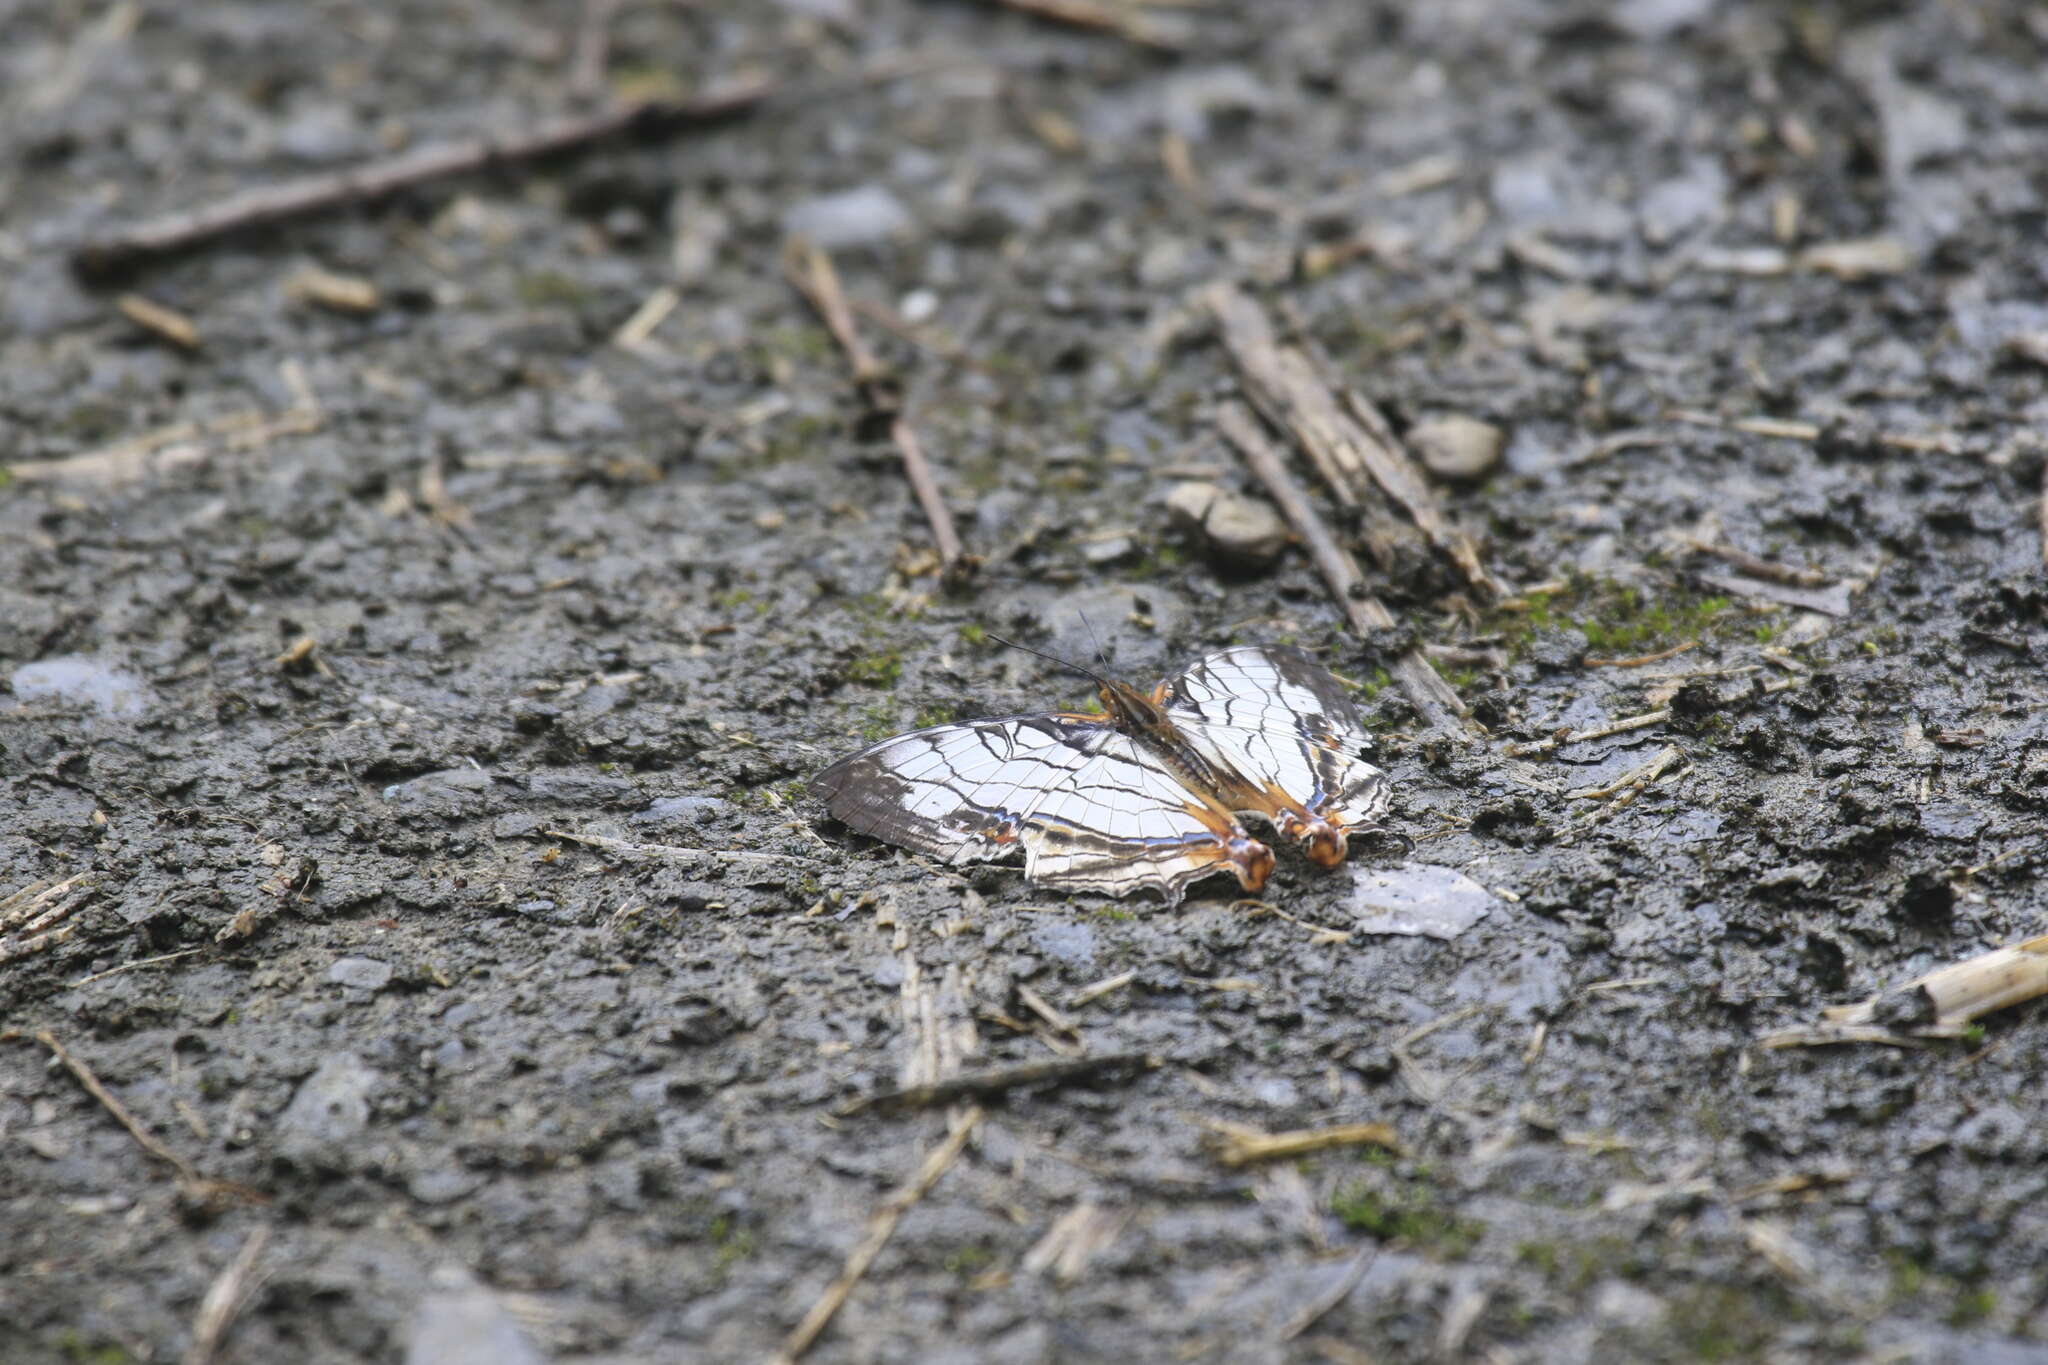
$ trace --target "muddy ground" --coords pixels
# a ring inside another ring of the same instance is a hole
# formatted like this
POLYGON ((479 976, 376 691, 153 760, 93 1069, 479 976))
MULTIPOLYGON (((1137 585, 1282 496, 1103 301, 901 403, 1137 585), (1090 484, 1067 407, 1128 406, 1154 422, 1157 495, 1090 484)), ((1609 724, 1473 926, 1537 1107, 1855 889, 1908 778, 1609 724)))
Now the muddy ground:
POLYGON ((912 1207, 809 1360, 2048 1360, 2047 1013, 2024 1005, 1929 1047, 1762 1048, 1765 1034, 2043 927, 2048 733, 2041 528, 2048 23, 2018 4, 1290 4, 1147 9, 1175 51, 937 0, 619 5, 598 81, 627 96, 686 92, 751 71, 786 94, 727 125, 452 182, 83 284, 65 253, 114 226, 436 139, 508 131, 577 106, 577 4, 335 4, 12 4, 0 26, 0 892, 77 877, 0 973, 0 1357, 10 1362, 766 1359, 949 1127, 943 1111, 833 1117, 848 1100, 935 1072, 1136 1051, 1160 1064, 993 1099, 957 1163, 912 1207), (950 872, 844 834, 801 791, 829 758, 914 723, 1084 703, 1087 684, 983 638, 991 630, 1087 657, 1140 681, 1223 643, 1294 640, 1358 683, 1402 831, 1326 874, 1287 852, 1259 915, 1212 882, 1179 909, 1031 891, 1013 870, 950 872), (1198 291, 1234 279, 1403 430, 1453 414, 1501 428, 1502 464, 1439 491, 1515 600, 1484 603, 1416 540, 1372 580, 1411 634, 1359 640, 1298 552, 1265 569, 1219 566, 1163 507, 1186 476, 1252 490, 1211 420, 1238 385, 1198 291), (928 448, 980 574, 949 591, 889 444, 865 430, 843 358, 781 271, 790 232, 828 244, 928 448), (1428 864, 1505 894, 1455 938, 1378 934, 1355 878, 1428 864), (1399 1140, 1234 1169, 1216 1154, 1214 1121, 1277 1131, 1379 1121, 1399 1140), (1432 648, 1487 736, 1427 735, 1383 670, 1412 638, 1432 648), (74 1057, 206 1186, 147 1153, 34 1034, 74 1057), (309 265, 375 285, 363 313, 305 301, 309 265), (186 314, 196 349, 117 312, 123 290, 186 314), (247 1251, 239 1314, 200 1330, 202 1296, 247 1251), (1520 756, 1510 749, 1661 708, 1667 721, 1520 756), (1738 548, 1810 581, 1763 582, 1673 536, 1738 548), (1622 782, 1673 745, 1657 781, 1622 782))

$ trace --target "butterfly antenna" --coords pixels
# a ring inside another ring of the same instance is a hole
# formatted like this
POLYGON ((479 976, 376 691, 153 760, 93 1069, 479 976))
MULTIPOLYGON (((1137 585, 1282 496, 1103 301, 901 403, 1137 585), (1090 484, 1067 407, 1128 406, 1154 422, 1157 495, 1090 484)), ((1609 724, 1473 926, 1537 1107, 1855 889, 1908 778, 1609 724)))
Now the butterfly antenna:
POLYGON ((1092 623, 1084 612, 1077 612, 1090 638, 1094 651, 1095 656, 1100 664, 1106 668, 1110 663, 1099 639, 1093 629, 1092 623))
POLYGON ((986 634, 985 638, 1001 645, 1031 654, 1084 675, 1107 687, 1108 681, 1102 675, 1087 667, 1029 645, 1006 638, 991 632, 986 634))

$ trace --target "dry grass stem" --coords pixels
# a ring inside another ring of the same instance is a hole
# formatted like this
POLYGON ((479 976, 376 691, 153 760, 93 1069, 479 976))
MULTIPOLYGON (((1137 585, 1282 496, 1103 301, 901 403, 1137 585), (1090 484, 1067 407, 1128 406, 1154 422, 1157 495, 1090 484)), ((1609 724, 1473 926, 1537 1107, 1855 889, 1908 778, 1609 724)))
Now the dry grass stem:
POLYGON ((195 1315, 191 1340, 180 1365, 209 1365, 232 1322, 260 1286, 262 1278, 254 1272, 271 1235, 268 1224, 256 1227, 245 1240, 237 1254, 207 1290, 195 1315))
POLYGON ((1880 1006, 1889 997, 1913 997, 1911 1012, 1922 1015, 1931 1030, 1959 1030, 1981 1017, 2048 993, 2048 935, 2042 935, 1926 974, 1896 989, 1850 1006, 1835 1007, 1822 1011, 1828 1022, 1845 1025, 1866 1025, 1879 1022, 1880 1006))
POLYGON ((1234 1168, 1261 1161, 1290 1158, 1341 1147, 1371 1145, 1399 1154, 1404 1151, 1392 1126, 1379 1122, 1349 1124, 1269 1134, 1247 1126, 1210 1119, 1206 1123, 1216 1136, 1211 1141, 1217 1159, 1227 1166, 1234 1168))
POLYGON ((1623 658, 1607 659, 1586 658, 1582 661, 1586 667, 1632 668, 1667 660, 1698 648, 1700 641, 1694 639, 1665 650, 1650 654, 1623 658))
POLYGON ((1094 1203, 1083 1201, 1059 1217, 1023 1258, 1020 1268, 1026 1274, 1038 1275, 1050 1271, 1057 1282, 1063 1285, 1073 1283, 1082 1277, 1093 1259, 1113 1244, 1128 1223, 1130 1215, 1122 1211, 1104 1209, 1094 1203))
POLYGON ((1067 997, 1066 1004, 1068 1009, 1078 1009, 1132 984, 1137 978, 1136 970, 1128 970, 1080 988, 1067 997))
POLYGON ((1668 708, 1628 717, 1604 726, 1562 733, 1541 741, 1508 745, 1505 751, 1509 756, 1524 756, 1550 753, 1563 746, 1608 737, 1667 722, 1671 714, 1668 708))
POLYGON ((1682 755, 1676 746, 1666 745, 1649 760, 1606 785, 1569 791, 1566 795, 1573 799, 1604 800, 1632 790, 1639 790, 1655 780, 1682 755))
POLYGON ((1816 570, 1794 568, 1766 560, 1733 547, 1681 534, 1677 540, 1693 552, 1716 558, 1751 577, 1795 587, 1824 587, 1833 581, 1830 575, 1816 570))
POLYGON ((1144 1052, 1123 1052, 1041 1062, 953 1075, 927 1083, 912 1085, 857 1098, 835 1111, 837 1117, 845 1118, 872 1111, 930 1107, 965 1099, 993 1099, 1016 1089, 1066 1083, 1154 1069, 1161 1063, 1157 1057, 1144 1052))
POLYGON ((994 0, 1000 7, 1052 23, 1104 33, 1162 52, 1178 52, 1182 46, 1180 42, 1140 16, 1129 11, 1129 7, 1106 3, 1101 0, 994 0))
POLYGON ((946 1138, 928 1153, 910 1182, 882 1202, 871 1216, 866 1235, 848 1256, 841 1272, 785 1340, 775 1359, 775 1365, 793 1365, 818 1339, 889 1240, 904 1214, 931 1191, 955 1162, 985 1114, 979 1106, 970 1106, 952 1121, 946 1138))
POLYGON ((243 1186, 206 1177, 190 1161, 155 1137, 100 1080, 90 1067, 70 1052, 50 1030, 42 1029, 30 1035, 51 1052, 89 1094, 100 1103, 148 1154, 169 1165, 176 1171, 182 1185, 194 1196, 208 1202, 230 1197, 256 1203, 268 1203, 267 1196, 243 1186))
POLYGON ((138 326, 186 350, 197 350, 202 342, 195 323, 183 313, 134 293, 124 293, 116 298, 116 309, 138 326))

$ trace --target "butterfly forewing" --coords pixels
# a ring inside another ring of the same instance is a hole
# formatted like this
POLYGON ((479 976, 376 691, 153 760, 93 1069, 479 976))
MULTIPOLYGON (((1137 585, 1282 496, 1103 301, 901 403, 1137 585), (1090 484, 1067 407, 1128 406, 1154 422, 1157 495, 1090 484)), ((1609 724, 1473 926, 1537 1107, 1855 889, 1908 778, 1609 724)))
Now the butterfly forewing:
POLYGON ((1120 894, 1150 887, 1176 903, 1188 884, 1215 871, 1237 871, 1249 890, 1262 883, 1271 854, 1248 839, 1229 813, 1181 785, 1130 737, 1101 722, 1062 716, 1027 716, 943 726, 898 736, 832 765, 812 783, 835 817, 856 831, 955 863, 1000 858, 1022 848, 1027 879, 1044 886, 1120 894))
POLYGON ((1338 834, 1376 829, 1389 801, 1386 774, 1356 755, 1369 741, 1342 683, 1303 652, 1288 647, 1239 647, 1209 656, 1161 685, 1159 698, 1169 718, 1203 758, 1246 779, 1243 787, 1221 794, 1232 808, 1255 811, 1281 826, 1326 821, 1338 834))

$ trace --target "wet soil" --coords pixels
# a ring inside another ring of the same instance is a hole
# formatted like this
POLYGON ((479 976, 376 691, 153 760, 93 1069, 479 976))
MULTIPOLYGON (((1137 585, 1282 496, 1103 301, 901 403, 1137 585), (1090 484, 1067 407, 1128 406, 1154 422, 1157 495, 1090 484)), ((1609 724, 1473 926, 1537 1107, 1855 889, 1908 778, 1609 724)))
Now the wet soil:
POLYGON ((112 225, 433 139, 507 130, 568 108, 579 6, 7 5, 0 20, 0 891, 83 875, 67 936, 1 967, 0 1359, 102 1363, 180 1359, 207 1290, 262 1227, 256 1274, 212 1361, 766 1359, 947 1128, 942 1112, 833 1113, 931 1071, 1135 1050, 1161 1064, 994 1099, 971 1144, 899 1227, 810 1360, 2048 1359, 2047 1013, 2024 1005, 1933 1047, 1761 1049, 1760 1036, 2043 926, 2048 730, 2041 525, 2048 26, 2025 4, 1289 4, 1148 10, 1182 40, 1171 53, 966 2, 831 0, 618 7, 607 78, 635 94, 762 70, 799 91, 721 128, 514 169, 208 248, 115 284, 81 284, 65 249, 112 225), (1260 915, 1211 883, 1178 909, 1032 891, 1013 870, 941 870, 831 828, 801 787, 832 756, 917 723, 1083 703, 1086 683, 985 641, 990 629, 1085 658, 1137 681, 1227 642, 1298 642, 1357 683, 1413 849, 1363 841, 1335 873, 1285 854, 1260 915), (1234 279, 1400 428, 1461 415, 1506 432, 1504 464, 1440 492, 1517 601, 1477 603, 1419 539, 1375 582, 1408 633, 1361 642, 1298 553, 1265 570, 1212 562, 1164 508, 1189 472, 1249 491, 1211 416, 1237 386, 1198 291, 1234 279), (793 229, 827 244, 889 363, 982 572, 958 589, 936 580, 918 507, 780 258, 793 229), (1355 876, 1411 863, 1456 869, 1500 896, 1455 938, 1376 934, 1353 906, 1355 876), (1213 1120, 1276 1131, 1384 1121, 1400 1142, 1232 1169, 1208 1145, 1213 1120), (1433 647, 1488 736, 1424 734, 1383 670, 1411 638, 1433 647), (32 1038, 46 1029, 170 1150, 263 1203, 181 1182, 32 1038), (307 265, 369 279, 380 306, 352 315, 295 297, 307 265), (123 288, 189 315, 201 345, 184 350, 116 311, 123 288), (1813 572, 1820 588, 1756 582, 1673 532, 1813 572), (1533 753, 1510 749, 1661 708, 1667 721, 1533 753), (1676 757, 1630 800, 1572 795, 1624 781, 1670 744, 1676 757), (1065 1258, 1029 1255, 1063 1219, 1098 1233, 1065 1258), (675 304, 635 346, 615 334, 664 286, 675 304))

